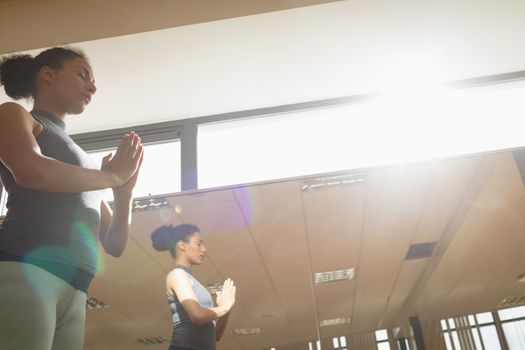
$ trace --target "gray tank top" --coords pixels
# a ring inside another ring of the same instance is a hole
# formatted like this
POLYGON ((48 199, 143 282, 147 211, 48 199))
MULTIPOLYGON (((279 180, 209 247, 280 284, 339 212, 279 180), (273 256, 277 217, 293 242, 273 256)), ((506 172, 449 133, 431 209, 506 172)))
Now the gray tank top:
MULTIPOLYGON (((179 347, 198 350, 216 350, 216 329, 213 321, 203 325, 194 325, 190 320, 188 315, 180 303, 177 298, 166 292, 172 315, 173 331, 171 344, 179 347)), ((175 269, 181 269, 186 272, 193 282, 193 290, 201 307, 210 308, 214 306, 212 298, 210 294, 203 285, 196 280, 192 275, 190 269, 181 265, 176 265, 175 269)))
MULTIPOLYGON (((19 186, 8 169, 0 161, 0 178, 8 194, 6 216, 0 228, 0 251, 13 256, 23 257, 21 261, 48 261, 74 267, 94 275, 97 269, 98 257, 98 240, 100 220, 100 206, 104 191, 94 191, 75 193, 62 193, 48 192, 30 189, 19 186)), ((36 139, 42 154, 66 163, 87 168, 98 169, 99 165, 88 155, 66 134, 64 121, 47 112, 36 110, 31 112, 34 118, 43 125, 43 129, 36 139)))

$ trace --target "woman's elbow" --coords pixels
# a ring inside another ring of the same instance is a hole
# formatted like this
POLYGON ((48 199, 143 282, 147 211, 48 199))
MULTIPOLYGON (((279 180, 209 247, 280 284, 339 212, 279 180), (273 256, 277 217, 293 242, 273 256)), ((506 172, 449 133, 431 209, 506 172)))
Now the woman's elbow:
POLYGON ((198 315, 188 314, 188 316, 190 320, 191 323, 196 326, 201 326, 211 322, 210 320, 203 315, 198 315))
POLYGON ((201 326, 209 322, 201 318, 195 317, 191 317, 190 315, 190 320, 193 325, 197 326, 201 326))
POLYGON ((122 256, 124 251, 124 248, 122 247, 117 247, 110 245, 104 245, 103 243, 104 250, 107 254, 113 257, 118 258, 122 256))

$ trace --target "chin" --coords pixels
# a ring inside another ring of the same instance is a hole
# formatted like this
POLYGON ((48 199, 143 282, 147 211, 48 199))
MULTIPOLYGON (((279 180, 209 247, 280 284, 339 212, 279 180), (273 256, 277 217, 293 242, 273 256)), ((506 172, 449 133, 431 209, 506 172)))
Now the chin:
POLYGON ((76 106, 71 106, 68 111, 68 114, 72 115, 76 115, 80 114, 85 110, 85 106, 83 105, 80 105, 76 106))

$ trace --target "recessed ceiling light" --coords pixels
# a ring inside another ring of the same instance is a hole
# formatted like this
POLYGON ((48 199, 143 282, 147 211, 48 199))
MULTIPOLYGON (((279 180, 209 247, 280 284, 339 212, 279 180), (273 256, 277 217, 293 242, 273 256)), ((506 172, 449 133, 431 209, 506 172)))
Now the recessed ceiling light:
POLYGON ((232 331, 233 334, 238 336, 253 335, 257 335, 261 333, 261 332, 260 328, 237 328, 232 331))
POLYGON ((323 272, 318 272, 314 273, 314 282, 316 285, 318 284, 338 281, 343 280, 350 280, 354 278, 355 272, 355 268, 348 268, 350 269, 345 269, 323 272))
POLYGON ((320 323, 320 327, 336 326, 339 325, 350 324, 351 318, 349 317, 339 317, 341 318, 337 318, 322 320, 320 323))

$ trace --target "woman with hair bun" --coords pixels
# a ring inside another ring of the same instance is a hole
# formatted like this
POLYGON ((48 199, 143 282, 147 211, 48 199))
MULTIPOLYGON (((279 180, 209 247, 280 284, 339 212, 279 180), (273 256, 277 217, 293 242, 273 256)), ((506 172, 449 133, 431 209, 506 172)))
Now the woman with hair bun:
POLYGON ((84 53, 76 49, 65 47, 55 47, 42 52, 35 57, 28 55, 15 55, 4 57, 0 62, 0 82, 8 96, 16 100, 23 98, 34 100, 33 109, 29 112, 17 103, 9 102, 0 105, 0 179, 8 195, 6 216, 0 227, 0 348, 14 350, 83 350, 86 296, 86 292, 98 266, 98 240, 107 254, 120 257, 126 245, 131 212, 132 191, 135 185, 143 156, 143 149, 139 136, 132 132, 124 135, 114 155, 108 154, 99 166, 65 132, 65 120, 67 115, 82 113, 96 91, 92 69, 84 53), (114 193, 114 214, 103 199, 102 189, 112 188, 114 193))
POLYGON ((216 350, 216 342, 220 340, 224 333, 230 312, 235 302, 236 288, 232 280, 228 278, 224 283, 221 291, 217 294, 215 307, 211 296, 204 286, 193 277, 191 271, 192 266, 201 264, 207 250, 204 245, 202 236, 197 226, 189 224, 183 224, 175 227, 171 226, 163 226, 156 229, 151 235, 152 243, 155 250, 162 251, 169 250, 174 259, 175 265, 174 269, 168 273, 166 280, 166 293, 172 316, 173 333, 169 350, 216 350))

